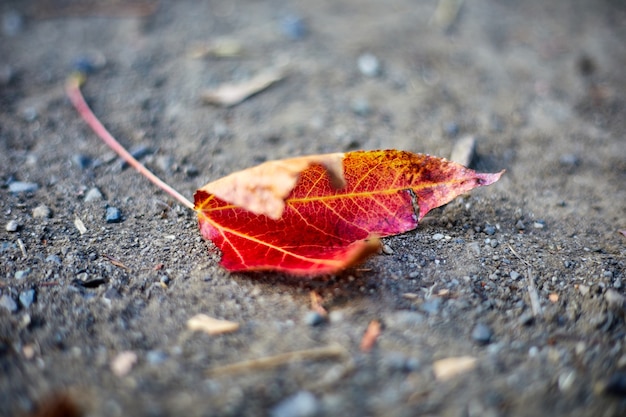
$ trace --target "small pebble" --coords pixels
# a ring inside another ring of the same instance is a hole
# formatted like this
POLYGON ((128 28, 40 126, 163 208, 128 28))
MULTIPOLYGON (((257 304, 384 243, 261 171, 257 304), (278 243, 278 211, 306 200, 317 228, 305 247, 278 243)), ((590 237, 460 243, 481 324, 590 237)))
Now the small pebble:
POLYGON ((472 339, 478 343, 478 344, 485 345, 490 343, 492 338, 493 334, 492 330, 486 325, 482 323, 478 323, 472 331, 471 335, 472 339))
POLYGON ((25 278, 30 274, 31 270, 30 269, 26 269, 24 270, 20 270, 16 271, 14 276, 16 280, 21 280, 25 278))
POLYGON ((270 417, 311 417, 317 415, 320 407, 318 401, 312 393, 308 391, 299 391, 299 392, 279 402, 270 412, 270 417))
POLYGON ((82 169, 86 169, 90 167, 91 166, 93 161, 92 160, 89 156, 82 154, 74 154, 72 157, 72 162, 77 166, 82 169))
POLYGON ((89 202, 98 201, 103 199, 103 195, 102 194, 98 188, 94 187, 89 190, 86 194, 84 200, 85 202, 89 202))
POLYGON ((317 326, 325 322, 326 318, 319 313, 314 311, 309 311, 306 315, 304 320, 307 325, 312 327, 317 326))
POLYGON ((533 223, 533 227, 536 229, 543 229, 545 226, 545 221, 539 220, 541 221, 536 221, 533 223))
POLYGON ((520 220, 518 220, 515 225, 516 229, 521 230, 525 230, 525 224, 520 220))
POLYGON ((576 372, 572 370, 561 373, 558 378, 558 386, 561 392, 566 392, 570 390, 576 381, 576 372))
POLYGON ((33 209, 33 210, 32 214, 34 218, 47 218, 51 217, 51 210, 45 205, 40 205, 33 209))
POLYGON ((107 223, 117 223, 121 222, 122 218, 121 212, 118 208, 109 206, 111 207, 107 207, 106 212, 105 219, 107 223))
POLYGON ((14 313, 18 310, 18 306, 14 299, 9 294, 5 294, 0 297, 0 308, 4 308, 8 310, 9 312, 14 313))
POLYGON ((12 193, 23 193, 32 192, 36 191, 39 187, 38 184, 29 182, 14 181, 9 184, 9 191, 12 193))
POLYGON ((580 159, 577 155, 573 154, 563 154, 559 159, 559 163, 563 166, 578 166, 580 163, 580 159))
POLYGON ((433 240, 438 241, 444 238, 445 237, 444 235, 440 233, 437 233, 432 236, 432 238, 433 240))
POLYGON ((361 74, 369 77, 375 77, 379 75, 381 71, 381 67, 380 62, 377 57, 370 53, 366 53, 359 56, 357 61, 359 72, 360 70, 361 74))
POLYGON ((20 225, 19 224, 16 220, 11 220, 6 224, 5 228, 7 232, 16 232, 19 228, 20 225))
POLYGON ((384 244, 382 248, 382 252, 387 255, 391 255, 395 253, 394 252, 392 248, 387 244, 384 244))
POLYGON ((475 154, 476 144, 476 140, 474 136, 469 135, 462 138, 457 141, 454 146, 451 153, 450 160, 458 163, 465 166, 469 166, 474 158, 475 154))
POLYGON ((578 288, 581 294, 582 295, 584 296, 588 294, 590 290, 590 287, 586 285, 584 285, 580 284, 578 288))
POLYGON ((511 279, 515 280, 519 279, 521 275, 516 271, 511 271, 510 274, 509 273, 511 279))
POLYGON ((38 118, 39 114, 37 108, 33 106, 29 106, 29 107, 24 108, 21 113, 22 118, 26 121, 28 122, 32 122, 36 120, 38 118))
POLYGON ((19 295, 19 301, 21 305, 25 308, 28 308, 35 300, 35 289, 27 289, 29 290, 22 291, 19 295))
POLYGON ((492 248, 496 248, 499 244, 499 241, 496 239, 491 239, 489 243, 489 244, 492 248))
POLYGON ((159 365, 165 361, 167 359, 168 355, 164 352, 160 350, 152 350, 147 352, 146 356, 146 360, 149 364, 154 365, 159 365))
POLYGON ((281 31, 284 35, 290 39, 295 40, 299 40, 303 38, 307 35, 308 29, 304 20, 304 19, 299 16, 295 15, 289 15, 280 20, 280 27, 281 31))
POLYGON ((490 236, 494 235, 496 232, 496 227, 488 224, 488 225, 485 226, 483 230, 485 234, 489 235, 490 236))
POLYGON ((620 309, 626 306, 626 298, 622 294, 612 289, 610 289, 605 292, 604 296, 606 301, 608 305, 612 307, 616 307, 620 309))

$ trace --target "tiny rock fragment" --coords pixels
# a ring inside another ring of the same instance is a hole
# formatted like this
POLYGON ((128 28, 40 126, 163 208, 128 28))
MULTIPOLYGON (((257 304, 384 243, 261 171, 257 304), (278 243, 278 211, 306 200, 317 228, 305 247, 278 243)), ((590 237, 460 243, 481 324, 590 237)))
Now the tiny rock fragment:
POLYGON ((11 220, 6 224, 5 229, 8 232, 16 232, 19 228, 19 223, 15 220, 11 220))
POLYGON ((118 377, 122 377, 128 374, 132 368, 136 363, 138 358, 136 353, 132 351, 124 351, 119 353, 116 357, 112 359, 110 366, 112 372, 118 377))
POLYGON ((239 324, 231 321, 215 319, 204 314, 198 314, 187 320, 187 328, 192 331, 201 331, 211 335, 215 335, 233 332, 239 329, 239 324))
POLYGON ((117 223, 121 222, 122 218, 121 212, 118 208, 114 207, 107 207, 105 217, 106 222, 109 223, 117 223))
POLYGON ((103 199, 103 196, 99 189, 94 187, 89 190, 86 194, 84 198, 85 203, 86 202, 99 201, 103 199))
POLYGON ((377 320, 372 320, 369 324, 367 329, 361 341, 360 348, 362 352, 369 352, 373 347, 377 339, 381 333, 381 323, 377 320))
POLYGON ((493 336, 493 332, 490 327, 482 323, 478 323, 472 331, 471 336, 473 340, 479 344, 484 345, 489 344, 493 336))
POLYGON ((471 163, 475 155, 476 140, 475 137, 470 135, 471 136, 466 136, 458 140, 455 144, 452 150, 450 160, 465 166, 469 166, 471 163))
POLYGON ((202 94, 202 98, 206 103, 230 107, 240 103, 247 98, 264 90, 273 84, 283 79, 285 76, 284 72, 279 70, 269 70, 258 74, 245 82, 233 84, 225 84, 213 90, 207 90, 202 94))
POLYGON ((554 303, 558 302, 559 298, 559 295, 556 293, 552 293, 548 295, 550 296, 548 297, 551 302, 554 303))
POLYGON ((382 252, 387 255, 393 255, 394 253, 393 249, 388 244, 384 244, 382 248, 382 252))
POLYGON ((9 191, 12 193, 25 193, 32 192, 36 191, 39 187, 38 184, 29 182, 14 181, 9 184, 9 191))
POLYGON ((626 229, 622 229, 617 231, 622 234, 622 235, 626 237, 626 229))
POLYGON ((0 297, 0 308, 3 308, 7 310, 12 313, 16 313, 18 309, 18 305, 14 299, 9 294, 5 294, 0 297))
POLYGON ((80 218, 76 217, 74 221, 74 224, 76 228, 77 228, 81 235, 85 234, 87 231, 87 229, 84 224, 80 218))
POLYGON ((604 295, 605 299, 607 303, 610 307, 615 307, 618 309, 624 308, 626 305, 626 297, 625 297, 617 291, 612 289, 608 289, 604 295))
POLYGON ((51 210, 45 205, 40 205, 33 209, 33 210, 32 214, 34 218, 49 218, 51 215, 51 210))
POLYGON ((433 371, 437 380, 444 381, 448 380, 460 374, 470 371, 476 367, 477 358, 469 356, 463 356, 461 357, 452 357, 439 360, 433 363, 433 371))
POLYGON ((379 59, 374 55, 370 53, 364 53, 358 57, 357 65, 359 70, 361 74, 370 77, 375 77, 379 75, 381 71, 381 65, 379 59))

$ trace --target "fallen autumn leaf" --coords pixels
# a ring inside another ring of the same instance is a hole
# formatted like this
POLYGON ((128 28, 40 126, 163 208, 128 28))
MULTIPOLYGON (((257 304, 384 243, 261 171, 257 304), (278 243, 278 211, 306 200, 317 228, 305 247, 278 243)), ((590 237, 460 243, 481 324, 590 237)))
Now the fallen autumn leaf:
POLYGON ((202 187, 194 195, 201 233, 222 251, 222 266, 231 271, 262 270, 278 270, 295 275, 315 275, 336 273, 361 261, 379 248, 378 238, 413 230, 428 211, 447 203, 457 196, 474 188, 491 184, 499 179, 502 173, 482 174, 442 158, 396 150, 382 150, 319 155, 266 162, 262 165, 237 172, 202 187), (342 182, 336 163, 342 160, 344 186, 336 187, 342 182))

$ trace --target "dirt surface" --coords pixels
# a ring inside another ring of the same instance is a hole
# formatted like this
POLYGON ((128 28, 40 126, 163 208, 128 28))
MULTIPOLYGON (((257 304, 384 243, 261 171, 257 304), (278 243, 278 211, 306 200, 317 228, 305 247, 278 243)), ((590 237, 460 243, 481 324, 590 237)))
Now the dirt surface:
POLYGON ((302 416, 614 416, 626 414, 626 336, 624 320, 626 230, 626 7, 622 1, 467 0, 449 26, 433 18, 438 2, 399 0, 356 2, 162 1, 155 11, 108 4, 117 17, 92 16, 76 2, 3 1, 0 59, 0 415, 27 415, 65 396, 88 416, 247 415, 302 416), (79 117, 61 90, 67 76, 75 67, 91 70, 83 90, 94 111, 125 146, 139 151, 141 161, 187 197, 206 182, 265 160, 305 154, 391 147, 449 157, 455 142, 466 135, 475 135, 478 153, 471 166, 483 172, 508 171, 499 182, 432 212, 416 231, 384 240, 388 250, 340 276, 310 281, 269 274, 230 274, 219 267, 219 252, 199 237, 195 216, 115 158, 79 117), (201 91, 276 67, 287 68, 288 78, 237 106, 226 109, 202 104, 201 91), (261 369, 250 364, 239 372, 210 373, 215 367, 301 350, 340 346, 340 353, 261 369), (227 37, 246 49, 241 57, 192 59, 189 48, 227 37), (238 332, 214 336, 187 330, 187 320, 199 313, 240 323, 238 332), (434 375, 440 359, 464 356, 475 357, 474 367, 444 380, 434 375), (369 353, 359 347, 369 321, 380 320, 383 331, 369 353), (318 291, 330 315, 324 323, 311 311, 310 290, 318 291), (120 222, 107 223, 107 207, 121 211, 120 222), (129 370, 115 368, 126 359, 137 360, 129 370), (14 190, 31 182, 30 191, 14 190))

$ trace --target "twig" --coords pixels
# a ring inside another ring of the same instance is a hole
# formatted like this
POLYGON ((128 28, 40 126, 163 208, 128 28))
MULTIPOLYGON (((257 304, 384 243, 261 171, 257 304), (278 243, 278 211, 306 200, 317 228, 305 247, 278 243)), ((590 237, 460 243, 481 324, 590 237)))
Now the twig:
POLYGON ((128 267, 120 261, 107 254, 103 254, 103 258, 104 256, 112 264, 123 269, 127 270, 127 271, 131 269, 128 267))
POLYGON ((189 200, 163 181, 150 171, 130 154, 108 131, 91 110, 85 100, 80 89, 81 84, 84 82, 84 77, 80 74, 74 74, 67 79, 66 86, 66 93, 74 106, 83 119, 104 142, 118 154, 121 158, 147 178, 154 184, 173 197, 181 203, 192 210, 194 210, 194 204, 189 200))
POLYGON ((532 268, 529 262, 524 259, 508 244, 509 248, 514 255, 525 264, 528 266, 527 274, 528 288, 529 297, 532 311, 534 317, 540 317, 542 314, 542 309, 540 303, 539 298, 532 274, 532 268))
POLYGON ((27 256, 27 254, 25 246, 22 240, 21 239, 17 239, 18 244, 24 258, 28 257, 27 256))
POLYGON ((532 270, 529 266, 527 275, 529 296, 531 304, 531 308, 533 313, 533 316, 538 317, 542 315, 542 309, 540 303, 539 298, 532 275, 532 270))
POLYGON ((303 361, 341 358, 347 356, 346 350, 342 347, 338 345, 331 345, 325 347, 309 349, 285 353, 262 358, 247 360, 227 365, 216 367, 208 370, 207 374, 213 377, 237 374, 248 372, 266 370, 278 367, 290 363, 303 361))

